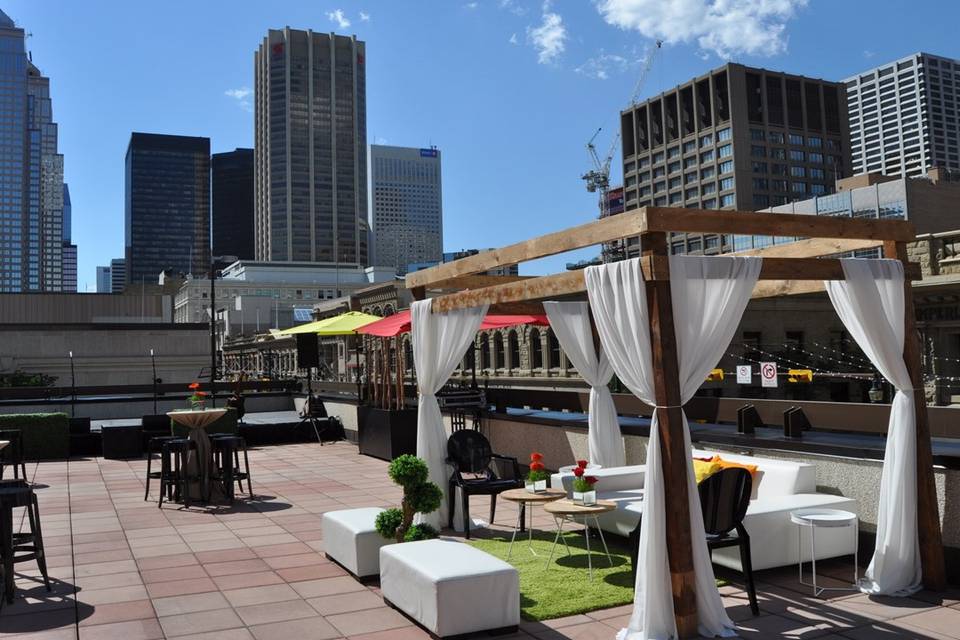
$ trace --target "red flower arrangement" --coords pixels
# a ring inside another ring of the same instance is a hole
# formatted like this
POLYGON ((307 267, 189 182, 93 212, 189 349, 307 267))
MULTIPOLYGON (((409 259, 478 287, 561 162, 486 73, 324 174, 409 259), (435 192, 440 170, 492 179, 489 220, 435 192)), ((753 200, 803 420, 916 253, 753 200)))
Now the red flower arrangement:
POLYGON ((548 474, 542 461, 543 455, 537 452, 530 453, 529 471, 526 480, 531 483, 546 481, 548 478, 548 474))
POLYGON ((193 392, 189 399, 192 408, 203 408, 207 394, 206 392, 199 390, 200 385, 198 382, 194 382, 187 386, 193 392))
POLYGON ((588 462, 587 460, 577 460, 577 466, 573 471, 574 477, 573 487, 575 492, 580 493, 585 493, 593 490, 593 486, 598 482, 598 477, 585 475, 588 462))

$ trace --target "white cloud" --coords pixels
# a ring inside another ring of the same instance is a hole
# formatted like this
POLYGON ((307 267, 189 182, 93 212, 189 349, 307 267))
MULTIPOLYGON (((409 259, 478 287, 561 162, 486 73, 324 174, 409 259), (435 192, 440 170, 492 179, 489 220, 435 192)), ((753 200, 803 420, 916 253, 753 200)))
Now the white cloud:
POLYGON ((464 8, 471 10, 478 8, 478 2, 474 1, 473 2, 469 2, 464 5, 464 8))
POLYGON ((876 54, 876 52, 871 50, 864 50, 863 53, 863 57, 868 59, 874 57, 876 54))
POLYGON ((527 9, 516 2, 516 0, 499 0, 499 7, 515 15, 519 16, 526 15, 527 9))
POLYGON ((366 22, 370 20, 370 14, 364 11, 360 11, 359 14, 359 19, 364 22, 366 22))
POLYGON ((518 37, 516 33, 512 33, 509 39, 509 42, 514 45, 520 44, 519 43, 518 37))
POLYGON ((328 12, 326 14, 329 20, 337 24, 339 28, 344 29, 350 27, 351 21, 346 16, 342 9, 336 9, 336 10, 328 12))
POLYGON ((568 37, 562 18, 559 14, 551 11, 549 1, 543 3, 542 21, 538 27, 527 27, 527 37, 538 53, 538 63, 543 64, 551 64, 564 51, 568 37))
POLYGON ((243 87, 224 91, 225 95, 236 100, 238 105, 243 109, 252 113, 252 103, 250 99, 253 94, 253 90, 248 87, 243 87))
POLYGON ((786 24, 799 9, 806 6, 806 0, 597 0, 598 10, 607 23, 623 29, 635 30, 647 37, 674 43, 696 43, 701 49, 725 58, 740 54, 771 56, 784 52, 787 44, 786 24))
POLYGON ((608 80, 612 72, 623 72, 640 61, 632 61, 623 56, 615 54, 608 54, 601 51, 598 55, 589 59, 575 69, 576 73, 600 80, 608 80))

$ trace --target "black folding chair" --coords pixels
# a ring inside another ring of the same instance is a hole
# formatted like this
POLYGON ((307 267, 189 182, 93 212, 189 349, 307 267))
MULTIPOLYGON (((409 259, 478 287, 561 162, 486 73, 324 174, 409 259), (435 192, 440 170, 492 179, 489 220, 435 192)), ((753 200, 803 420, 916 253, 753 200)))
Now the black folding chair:
POLYGON ((496 498, 500 492, 524 486, 516 458, 493 453, 489 441, 478 431, 469 428, 454 432, 448 439, 448 456, 447 461, 454 469, 449 481, 448 516, 448 526, 452 528, 457 493, 459 489, 463 506, 463 521, 465 538, 470 539, 469 495, 490 495, 490 520, 492 525, 495 518, 496 498))

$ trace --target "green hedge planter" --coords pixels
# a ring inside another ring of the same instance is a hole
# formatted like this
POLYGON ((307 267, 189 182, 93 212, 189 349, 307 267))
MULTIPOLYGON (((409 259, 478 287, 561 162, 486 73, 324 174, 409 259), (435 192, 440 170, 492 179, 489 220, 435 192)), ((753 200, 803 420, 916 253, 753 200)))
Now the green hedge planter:
POLYGON ((19 429, 22 433, 25 460, 64 459, 69 457, 70 438, 69 433, 69 417, 64 413, 46 413, 42 414, 8 414, 0 415, 0 429, 19 429))
MULTIPOLYGON (((236 411, 230 407, 223 416, 209 426, 205 428, 207 434, 221 433, 234 435, 238 434, 238 420, 236 411)), ((187 437, 190 431, 187 427, 171 421, 172 431, 172 435, 179 437, 187 437)))

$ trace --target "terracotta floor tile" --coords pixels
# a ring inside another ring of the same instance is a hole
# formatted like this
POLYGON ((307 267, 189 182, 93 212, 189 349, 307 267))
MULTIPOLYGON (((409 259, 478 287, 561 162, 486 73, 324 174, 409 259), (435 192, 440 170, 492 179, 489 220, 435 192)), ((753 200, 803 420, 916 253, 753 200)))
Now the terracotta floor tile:
POLYGON ((339 631, 322 617, 317 617, 259 625, 249 628, 256 640, 289 640, 293 637, 297 640, 326 640, 339 637, 339 631))
POLYGON ((151 601, 147 599, 117 603, 103 604, 96 606, 88 617, 79 619, 80 626, 89 626, 119 622, 155 618, 155 612, 151 601))
POLYGON ((269 565, 259 558, 254 559, 238 560, 233 561, 204 564, 204 568, 209 575, 213 577, 247 573, 267 571, 270 570, 269 565))
POLYGON ((152 602, 158 616, 170 616, 230 607, 229 603, 220 591, 214 592, 176 596, 154 599, 152 602))
POLYGON ((176 581, 201 578, 207 577, 207 573, 201 565, 187 565, 187 566, 163 568, 144 570, 140 572, 145 583, 176 581))
POLYGON ((281 569, 277 569, 276 573, 281 576, 284 580, 290 583, 341 576, 348 576, 349 574, 338 565, 331 563, 281 569))
POLYGON ((255 640, 253 635, 245 628, 213 631, 196 634, 191 634, 184 636, 179 636, 177 640, 255 640))
POLYGON ((259 557, 264 558, 274 557, 278 556, 308 553, 313 551, 310 547, 301 542, 296 542, 285 544, 272 544, 256 547, 253 550, 259 557))
POLYGON ((167 637, 173 637, 211 631, 239 628, 244 626, 242 621, 232 609, 227 608, 200 612, 161 617, 159 621, 167 637))
POLYGON ((77 578, 75 583, 78 588, 84 590, 94 590, 119 587, 142 585, 143 583, 139 572, 133 571, 134 572, 115 573, 77 578))
POLYGON ((357 635, 412 625, 403 615, 394 609, 384 606, 379 608, 325 616, 327 621, 335 627, 345 636, 357 635))
POLYGON ((241 547, 222 550, 204 551, 196 553, 196 559, 203 564, 224 562, 253 559, 258 557, 253 550, 246 547, 241 547))
POLYGON ((183 553, 182 547, 178 553, 154 557, 137 559, 136 563, 142 571, 154 569, 160 569, 193 565, 197 563, 197 557, 190 553, 183 553))
POLYGON ((350 593, 317 597, 308 600, 309 604, 320 614, 326 616, 336 614, 375 608, 384 606, 383 598, 369 590, 350 593))
POLYGON ((216 584, 209 578, 196 578, 194 579, 180 580, 169 582, 158 582, 147 584, 147 590, 152 598, 161 598, 169 596, 209 592, 218 590, 216 584))
POLYGON ((94 590, 82 589, 78 591, 76 596, 78 601, 91 605, 97 606, 97 605, 147 599, 148 595, 146 589, 141 585, 136 585, 94 590))
POLYGON ((317 564, 325 564, 330 562, 325 555, 318 553, 306 553, 304 554, 299 554, 283 556, 269 557, 264 560, 271 568, 278 569, 307 566, 317 564))
POLYGON ((304 600, 297 599, 280 602, 244 606, 235 608, 237 613, 247 626, 305 618, 315 617, 318 613, 304 600))
MULTIPOLYGON (((350 637, 350 640, 428 640, 432 638, 427 632, 415 626, 409 626, 400 628, 358 635, 350 637)), ((529 640, 531 637, 525 634, 517 634, 506 636, 490 636, 496 638, 496 640, 529 640)))
POLYGON ((248 573, 214 577, 213 580, 221 591, 225 591, 260 586, 285 583, 283 579, 273 571, 266 571, 262 572, 248 573))
POLYGON ((232 606, 236 607, 298 599, 298 594, 290 585, 284 584, 278 584, 225 591, 224 595, 232 606))
POLYGON ((366 590, 365 586, 359 583, 351 577, 334 577, 296 583, 291 586, 304 598, 309 598, 347 593, 366 590))
POLYGON ((164 638, 164 634, 156 619, 149 619, 128 621, 92 626, 80 626, 79 631, 79 640, 155 640, 164 638))

